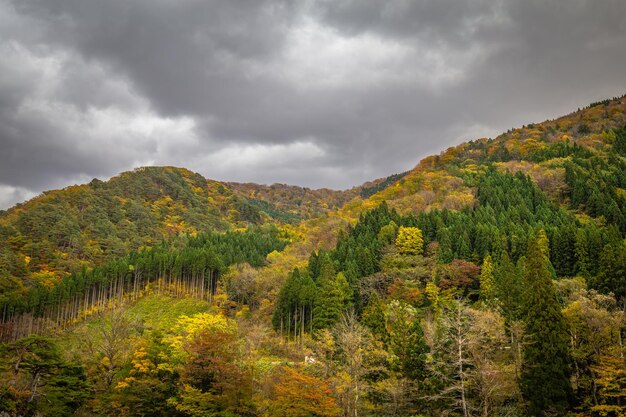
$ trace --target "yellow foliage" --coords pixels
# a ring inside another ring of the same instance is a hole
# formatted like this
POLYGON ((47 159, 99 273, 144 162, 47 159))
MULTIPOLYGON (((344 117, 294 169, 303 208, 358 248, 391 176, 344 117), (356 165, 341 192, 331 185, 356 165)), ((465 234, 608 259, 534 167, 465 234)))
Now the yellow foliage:
POLYGON ((424 242, 422 232, 419 228, 415 227, 407 227, 401 226, 398 231, 397 237, 395 243, 395 245, 402 254, 421 254, 423 250, 423 246, 424 242))
POLYGON ((56 275, 53 271, 48 270, 44 268, 40 271, 31 273, 32 279, 39 284, 48 288, 52 288, 60 282, 60 277, 56 275))

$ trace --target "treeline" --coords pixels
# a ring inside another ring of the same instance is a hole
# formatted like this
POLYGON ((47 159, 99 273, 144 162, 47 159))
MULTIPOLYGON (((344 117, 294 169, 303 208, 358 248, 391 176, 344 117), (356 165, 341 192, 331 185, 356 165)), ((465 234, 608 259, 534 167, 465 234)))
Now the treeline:
POLYGON ((215 291, 218 278, 227 266, 238 263, 247 263, 254 266, 262 266, 267 254, 275 250, 282 250, 287 243, 280 239, 278 229, 272 226, 250 229, 245 232, 207 233, 192 237, 185 236, 143 251, 135 252, 95 268, 87 268, 66 277, 52 287, 37 285, 31 288, 24 297, 5 297, 0 303, 2 314, 2 332, 0 338, 15 338, 38 332, 45 326, 61 326, 84 315, 113 306, 122 305, 125 301, 138 299, 149 285, 158 293, 166 292, 175 296, 188 296, 209 299, 215 291))

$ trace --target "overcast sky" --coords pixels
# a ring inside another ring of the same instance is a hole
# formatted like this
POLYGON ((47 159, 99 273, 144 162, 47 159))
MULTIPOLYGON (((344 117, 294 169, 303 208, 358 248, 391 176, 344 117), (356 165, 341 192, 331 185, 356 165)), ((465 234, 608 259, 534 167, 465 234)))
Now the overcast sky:
POLYGON ((270 1, 265 0, 0 0, 0 209, 48 190, 108 176, 143 165, 172 165, 186 167, 216 180, 272 182, 341 189, 412 168, 421 158, 467 140, 494 136, 509 128, 562 115, 596 100, 626 93, 626 0, 351 0, 270 1))

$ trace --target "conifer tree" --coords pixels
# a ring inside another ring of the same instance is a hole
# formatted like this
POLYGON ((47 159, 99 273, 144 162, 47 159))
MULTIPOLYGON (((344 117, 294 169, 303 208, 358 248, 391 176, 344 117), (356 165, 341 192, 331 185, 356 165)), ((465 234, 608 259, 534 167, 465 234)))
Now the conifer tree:
POLYGON ((528 413, 533 416, 543 416, 552 413, 563 415, 568 406, 571 397, 570 372, 568 353, 568 339, 566 325, 551 277, 547 255, 547 239, 541 231, 537 238, 530 242, 524 266, 525 289, 524 300, 524 312, 525 326, 528 342, 524 350, 523 365, 520 384, 523 396, 528 402, 528 413))
POLYGON ((347 284, 344 274, 340 273, 335 277, 328 277, 320 281, 320 287, 315 306, 313 310, 313 327, 316 329, 328 328, 335 324, 339 319, 345 307, 346 301, 350 296, 345 293, 347 284))
POLYGON ((523 287, 519 272, 511 260, 507 252, 503 251, 493 271, 495 286, 495 292, 498 299, 498 304, 502 311, 504 317, 509 322, 520 319, 521 302, 523 287))
POLYGON ((489 254, 483 261, 480 277, 480 295, 482 300, 487 304, 491 303, 495 296, 496 291, 494 279, 494 268, 492 258, 489 254))

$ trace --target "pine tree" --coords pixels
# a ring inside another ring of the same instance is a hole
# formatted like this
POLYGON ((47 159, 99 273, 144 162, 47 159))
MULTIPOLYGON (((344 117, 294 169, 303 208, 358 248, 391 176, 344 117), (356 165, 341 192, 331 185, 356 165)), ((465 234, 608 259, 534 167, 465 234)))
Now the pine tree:
POLYGON ((539 233, 539 237, 530 242, 524 266, 525 290, 524 302, 525 330, 529 341, 524 350, 522 371, 520 384, 523 396, 528 402, 529 415, 542 416, 552 413, 563 415, 568 406, 571 397, 570 372, 568 353, 568 339, 566 325, 549 271, 547 253, 547 240, 544 233, 539 233))

